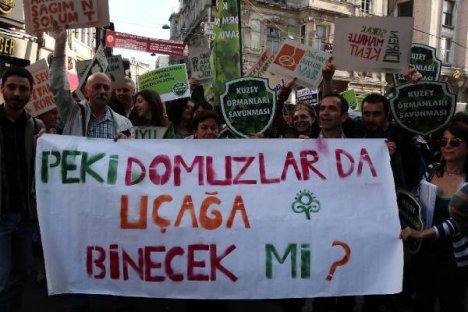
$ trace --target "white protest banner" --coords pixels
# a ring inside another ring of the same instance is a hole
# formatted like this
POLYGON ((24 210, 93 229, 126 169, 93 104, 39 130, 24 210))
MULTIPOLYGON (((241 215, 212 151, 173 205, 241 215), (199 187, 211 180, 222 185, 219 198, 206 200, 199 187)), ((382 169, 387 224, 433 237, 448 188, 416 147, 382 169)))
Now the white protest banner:
POLYGON ((132 127, 131 132, 131 137, 135 139, 162 139, 167 130, 167 127, 147 127, 139 126, 137 127, 132 127))
POLYGON ((212 76, 211 72, 210 57, 210 52, 209 48, 189 48, 189 54, 191 69, 191 77, 196 79, 202 84, 211 80, 212 76))
POLYGON ((49 68, 46 59, 41 59, 35 63, 28 66, 26 68, 32 75, 34 79, 34 84, 33 89, 31 94, 31 98, 30 102, 26 105, 25 109, 31 116, 36 117, 52 109, 56 108, 53 95, 50 90, 49 77, 49 68))
POLYGON ((190 97, 190 91, 187 72, 185 64, 181 64, 177 65, 173 65, 147 72, 138 77, 139 90, 150 89, 156 91, 164 102, 181 98, 190 97))
POLYGON ((39 219, 45 258, 49 294, 70 293, 86 293, 165 298, 210 298, 243 299, 334 296, 399 293, 402 288, 403 254, 397 205, 388 151, 383 139, 353 140, 346 139, 318 140, 281 139, 185 140, 182 145, 176 140, 111 140, 51 135, 42 135, 38 142, 36 161, 36 185, 39 219))
POLYGON ((57 22, 59 26, 66 26, 70 28, 102 27, 108 25, 110 21, 109 16, 109 11, 108 0, 77 0, 73 1, 65 0, 50 0, 46 1, 34 0, 24 0, 25 30, 31 34, 54 30, 53 21, 57 22))
POLYGON ((413 22, 413 18, 409 17, 358 17, 354 18, 337 18, 335 25, 336 26, 333 53, 335 65, 338 69, 381 72, 398 73, 407 71, 410 59, 413 22))
POLYGON ((268 68, 268 71, 284 76, 293 78, 297 78, 298 84, 308 88, 316 89, 320 83, 322 78, 322 68, 331 55, 326 52, 313 49, 310 47, 287 39, 283 44, 268 68))

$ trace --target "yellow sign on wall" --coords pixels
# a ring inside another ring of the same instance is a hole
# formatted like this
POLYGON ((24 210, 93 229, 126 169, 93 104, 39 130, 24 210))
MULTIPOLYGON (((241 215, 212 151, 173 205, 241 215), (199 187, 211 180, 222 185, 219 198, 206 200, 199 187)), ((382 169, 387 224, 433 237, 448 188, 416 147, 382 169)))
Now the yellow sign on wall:
POLYGON ((12 10, 15 6, 14 0, 0 0, 0 13, 7 14, 11 13, 12 10))

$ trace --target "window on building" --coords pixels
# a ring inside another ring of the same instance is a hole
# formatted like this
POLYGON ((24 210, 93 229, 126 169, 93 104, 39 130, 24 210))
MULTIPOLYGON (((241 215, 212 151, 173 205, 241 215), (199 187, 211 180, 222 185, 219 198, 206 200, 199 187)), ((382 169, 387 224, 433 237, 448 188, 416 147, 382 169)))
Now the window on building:
POLYGON ((251 20, 250 24, 251 26, 250 32, 251 42, 250 41, 251 48, 257 50, 261 48, 261 25, 259 20, 251 20))
POLYGON ((300 31, 300 40, 302 44, 305 44, 306 42, 306 26, 304 23, 302 26, 301 24, 300 31))
POLYGON ((280 33, 279 29, 272 27, 267 27, 266 46, 268 48, 274 53, 278 52, 280 47, 280 33))
POLYGON ((403 2, 398 4, 398 16, 403 17, 412 17, 413 15, 413 11, 414 1, 412 0, 411 1, 403 2))
POLYGON ((314 48, 320 50, 324 51, 325 50, 325 46, 328 40, 328 30, 326 26, 321 25, 317 25, 316 28, 315 36, 314 41, 314 48))
POLYGON ((368 13, 370 13, 371 9, 372 0, 361 0, 361 12, 368 13))
POLYGON ((441 55, 443 64, 450 64, 451 62, 451 56, 452 42, 451 38, 442 37, 440 42, 441 50, 441 55))
POLYGON ((443 11, 442 24, 445 26, 453 27, 453 15, 454 11, 455 3, 456 2, 452 1, 445 0, 443 3, 443 11))

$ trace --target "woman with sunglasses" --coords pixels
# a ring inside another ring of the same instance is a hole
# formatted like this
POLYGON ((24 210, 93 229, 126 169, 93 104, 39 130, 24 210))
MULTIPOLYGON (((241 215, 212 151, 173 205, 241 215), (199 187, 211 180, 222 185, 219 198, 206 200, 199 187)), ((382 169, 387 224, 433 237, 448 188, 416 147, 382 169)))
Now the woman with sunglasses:
POLYGON ((452 238, 454 231, 453 225, 450 221, 449 208, 449 203, 453 196, 463 185, 468 179, 468 125, 463 122, 456 121, 451 123, 442 130, 442 137, 438 142, 441 157, 440 164, 434 165, 429 175, 428 181, 437 187, 437 191, 432 224, 426 224, 426 229, 420 232, 406 227, 401 234, 403 240, 409 237, 418 238, 439 238, 441 239, 424 240, 419 253, 414 256, 412 268, 414 273, 415 290, 416 296, 415 311, 433 312, 438 298, 440 311, 449 311, 454 312, 465 311, 464 305, 466 289, 465 273, 467 269, 462 267, 462 263, 456 258, 460 248, 458 238, 452 238))

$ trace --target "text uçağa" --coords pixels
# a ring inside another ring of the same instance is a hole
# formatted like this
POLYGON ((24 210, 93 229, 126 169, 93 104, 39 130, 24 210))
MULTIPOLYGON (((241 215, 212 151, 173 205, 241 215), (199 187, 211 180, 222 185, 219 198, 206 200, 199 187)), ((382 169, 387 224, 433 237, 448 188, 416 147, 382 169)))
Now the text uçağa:
MULTIPOLYGON (((220 159, 210 156, 195 156, 190 159, 182 155, 169 156, 164 154, 156 155, 147 166, 143 161, 135 157, 127 157, 124 181, 126 186, 136 185, 146 179, 155 185, 182 186, 184 177, 189 173, 198 176, 198 185, 228 186, 233 185, 277 184, 288 179, 307 180, 315 177, 325 181, 328 177, 315 166, 320 160, 318 151, 312 150, 305 150, 298 152, 288 151, 284 157, 283 168, 280 176, 271 176, 267 169, 270 165, 264 153, 247 156, 225 156, 220 159), (214 164, 222 160, 224 170, 223 177, 214 164), (247 173, 259 178, 246 178, 247 173)), ((65 150, 61 151, 42 151, 41 162, 41 183, 48 183, 52 170, 59 170, 61 183, 68 184, 85 183, 91 178, 99 183, 112 185, 116 184, 118 176, 119 156, 73 150, 65 150), (101 162, 100 167, 105 166, 106 172, 97 172, 97 162, 101 162)), ((362 175, 365 166, 369 170, 373 177, 377 177, 377 172, 370 156, 366 148, 361 148, 359 155, 354 155, 342 149, 336 149, 334 153, 337 173, 340 178, 347 178, 354 173, 358 176, 362 175)))

